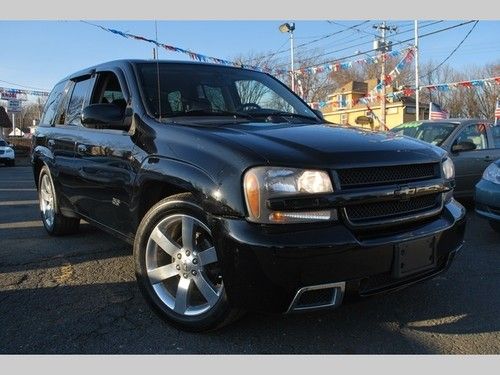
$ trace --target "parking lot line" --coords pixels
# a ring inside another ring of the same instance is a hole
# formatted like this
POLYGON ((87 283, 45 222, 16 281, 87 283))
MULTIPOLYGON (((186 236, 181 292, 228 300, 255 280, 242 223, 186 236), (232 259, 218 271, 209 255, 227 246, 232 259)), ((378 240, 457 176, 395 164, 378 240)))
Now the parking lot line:
POLYGON ((37 200, 21 200, 17 201, 0 201, 0 206, 9 206, 28 205, 36 205, 40 202, 37 200))

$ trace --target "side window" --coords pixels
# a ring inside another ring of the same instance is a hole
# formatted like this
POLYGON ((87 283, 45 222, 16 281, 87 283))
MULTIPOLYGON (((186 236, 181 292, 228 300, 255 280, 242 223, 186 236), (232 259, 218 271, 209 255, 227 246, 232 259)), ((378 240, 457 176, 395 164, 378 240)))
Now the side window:
POLYGON ((492 135, 493 141, 493 147, 496 148, 500 148, 500 123, 499 125, 493 126, 490 127, 492 135))
POLYGON ((55 120, 64 90, 65 86, 67 82, 65 81, 56 85, 50 94, 45 105, 44 113, 40 122, 43 125, 53 125, 55 120))
POLYGON ((66 115, 66 119, 65 123, 71 125, 81 125, 81 115, 85 101, 89 92, 92 80, 89 78, 75 82, 74 86, 69 103, 66 115))
POLYGON ((97 83, 91 99, 90 104, 113 104, 117 106, 124 111, 127 105, 125 98, 118 79, 114 73, 110 72, 102 72, 98 74, 97 83))
POLYGON ((456 144, 463 142, 473 142, 476 146, 476 150, 482 150, 488 148, 486 124, 473 124, 475 125, 470 125, 463 129, 461 133, 457 137, 455 141, 456 144))

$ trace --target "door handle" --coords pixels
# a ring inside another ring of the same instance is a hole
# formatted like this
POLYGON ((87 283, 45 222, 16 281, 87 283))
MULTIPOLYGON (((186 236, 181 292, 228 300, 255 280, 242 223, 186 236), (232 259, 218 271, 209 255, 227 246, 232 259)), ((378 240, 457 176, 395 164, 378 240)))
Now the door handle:
POLYGON ((77 144, 77 153, 82 154, 86 154, 87 152, 87 146, 83 144, 79 144, 78 146, 77 144))
POLYGON ((492 162, 494 159, 489 156, 485 156, 483 160, 487 162, 492 162))

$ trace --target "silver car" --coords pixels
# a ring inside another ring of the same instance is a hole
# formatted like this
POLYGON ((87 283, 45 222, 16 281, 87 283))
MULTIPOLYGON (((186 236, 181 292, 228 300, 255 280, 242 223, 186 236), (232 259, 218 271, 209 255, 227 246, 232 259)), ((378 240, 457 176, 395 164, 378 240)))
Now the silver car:
POLYGON ((447 119, 434 121, 417 121, 405 123, 393 128, 392 132, 422 140, 441 147, 447 151, 455 164, 456 186, 454 196, 459 197, 473 197, 474 187, 480 179, 486 167, 495 160, 500 158, 500 123, 497 127, 485 120, 475 119, 447 119))

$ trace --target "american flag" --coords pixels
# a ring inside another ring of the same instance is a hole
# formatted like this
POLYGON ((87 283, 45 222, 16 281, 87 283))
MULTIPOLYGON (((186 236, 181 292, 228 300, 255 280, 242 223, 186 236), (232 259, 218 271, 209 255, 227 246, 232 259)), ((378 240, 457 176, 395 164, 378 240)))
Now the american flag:
POLYGON ((500 117, 500 98, 497 98, 495 112, 495 125, 497 125, 499 121, 500 117))
POLYGON ((434 103, 431 102, 429 106, 429 119, 432 120, 440 120, 449 118, 449 113, 438 105, 434 103))

